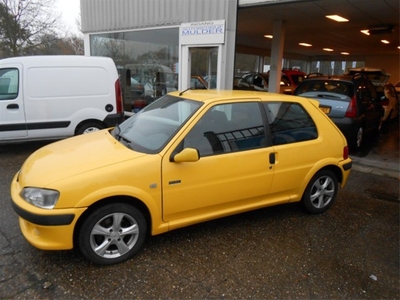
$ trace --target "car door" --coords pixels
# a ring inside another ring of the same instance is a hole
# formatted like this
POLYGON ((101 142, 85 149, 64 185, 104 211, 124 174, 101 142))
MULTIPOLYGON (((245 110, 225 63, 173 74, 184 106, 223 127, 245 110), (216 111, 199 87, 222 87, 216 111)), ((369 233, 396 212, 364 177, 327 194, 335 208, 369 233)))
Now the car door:
POLYGON ((314 166, 319 156, 321 160, 326 154, 321 147, 324 143, 319 139, 316 125, 311 117, 304 107, 298 103, 284 102, 277 101, 275 102, 264 103, 268 116, 272 142, 274 146, 275 163, 274 166, 274 179, 269 193, 269 197, 275 199, 300 199, 302 193, 301 184, 314 166))
POLYGON ((364 125, 365 123, 365 131, 369 131, 378 130, 382 116, 383 111, 382 110, 382 106, 378 103, 377 98, 377 94, 375 89, 373 85, 368 81, 362 78, 357 86, 358 86, 358 90, 357 94, 360 99, 361 103, 361 108, 363 116, 365 120, 364 125))
POLYGON ((22 65, 18 64, 8 64, 2 66, 0 70, 0 141, 10 139, 19 138, 27 136, 27 130, 25 116, 24 104, 21 80, 22 65))
POLYGON ((262 203, 269 191, 273 177, 273 170, 269 157, 272 152, 272 146, 267 148, 263 120, 259 103, 255 101, 250 102, 228 103, 210 107, 194 125, 165 156, 162 163, 163 204, 163 217, 164 221, 170 222, 171 229, 177 227, 182 223, 187 225, 219 216, 229 215, 235 212, 245 211, 262 203), (181 163, 171 162, 171 154, 185 148, 196 148, 200 155, 199 161, 181 163))

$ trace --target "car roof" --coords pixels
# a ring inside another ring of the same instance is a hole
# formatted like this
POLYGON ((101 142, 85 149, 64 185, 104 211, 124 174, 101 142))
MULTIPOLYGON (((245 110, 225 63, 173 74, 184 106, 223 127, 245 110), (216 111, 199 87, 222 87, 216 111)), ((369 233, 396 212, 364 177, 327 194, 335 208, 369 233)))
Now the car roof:
POLYGON ((178 91, 170 92, 168 95, 189 99, 204 102, 206 103, 220 100, 231 99, 243 100, 258 99, 268 101, 282 101, 299 102, 299 97, 296 96, 273 93, 259 91, 239 90, 217 90, 213 89, 211 90, 194 90, 178 91))
POLYGON ((306 75, 306 73, 296 69, 284 69, 283 68, 282 73, 289 74, 293 74, 306 75))
POLYGON ((354 77, 359 75, 357 74, 355 75, 340 75, 326 76, 328 75, 313 76, 305 78, 304 78, 303 82, 305 82, 314 80, 328 80, 343 81, 352 82, 354 77))

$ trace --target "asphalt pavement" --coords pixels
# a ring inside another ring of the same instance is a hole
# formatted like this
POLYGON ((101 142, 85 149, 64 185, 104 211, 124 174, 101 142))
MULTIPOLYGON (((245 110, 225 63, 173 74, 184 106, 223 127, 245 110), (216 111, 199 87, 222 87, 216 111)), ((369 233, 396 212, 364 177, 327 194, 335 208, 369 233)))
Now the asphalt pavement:
POLYGON ((367 138, 366 142, 367 142, 366 146, 355 153, 351 153, 351 157, 354 165, 353 170, 359 171, 364 173, 368 173, 400 179, 400 169, 399 146, 400 142, 399 125, 396 121, 389 125, 380 133, 379 137, 367 138))
POLYGON ((346 188, 340 189, 336 202, 326 213, 319 215, 308 215, 298 203, 267 208, 199 224, 149 238, 142 252, 130 260, 117 265, 101 267, 90 264, 78 253, 71 251, 41 251, 29 245, 21 234, 16 216, 10 204, 9 185, 13 176, 28 155, 46 143, 32 143, 10 146, 0 146, 0 269, 0 299, 338 299, 400 299, 399 236, 399 134, 397 124, 392 131, 368 142, 368 146, 351 155, 355 163, 346 188))

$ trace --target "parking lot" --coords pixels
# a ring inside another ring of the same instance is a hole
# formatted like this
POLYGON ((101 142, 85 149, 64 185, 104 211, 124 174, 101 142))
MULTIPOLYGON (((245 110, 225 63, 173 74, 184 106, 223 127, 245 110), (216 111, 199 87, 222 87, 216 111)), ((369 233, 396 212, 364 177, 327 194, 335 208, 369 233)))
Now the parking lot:
MULTIPOLYGON (((48 252, 35 249, 26 242, 19 229, 17 215, 13 212, 10 202, 9 187, 12 177, 29 154, 46 142, 0 146, 0 202, 2 206, 0 237, 0 299, 104 299, 119 298, 158 299, 162 298, 181 299, 241 299, 245 298, 266 299, 394 299, 400 298, 399 285, 399 178, 366 171, 369 166, 361 166, 362 162, 377 158, 376 148, 384 152, 375 141, 361 153, 353 154, 359 163, 350 176, 348 185, 341 190, 334 206, 323 215, 310 215, 303 211, 299 204, 277 206, 208 222, 149 238, 143 251, 132 259, 122 264, 105 267, 93 266, 73 251, 48 252)), ((397 158, 388 153, 382 155, 398 161, 398 131, 397 127, 397 158)), ((387 139, 387 133, 380 138, 387 139)), ((370 169, 378 168, 372 165, 370 169)))

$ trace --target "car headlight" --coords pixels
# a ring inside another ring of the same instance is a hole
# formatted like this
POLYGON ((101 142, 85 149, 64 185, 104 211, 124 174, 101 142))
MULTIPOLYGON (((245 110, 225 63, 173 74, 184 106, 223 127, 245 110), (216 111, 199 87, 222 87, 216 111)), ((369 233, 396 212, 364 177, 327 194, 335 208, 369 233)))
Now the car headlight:
POLYGON ((25 188, 21 191, 20 196, 26 201, 34 206, 46 209, 53 209, 59 198, 59 192, 55 190, 36 188, 28 187, 30 188, 25 188))

